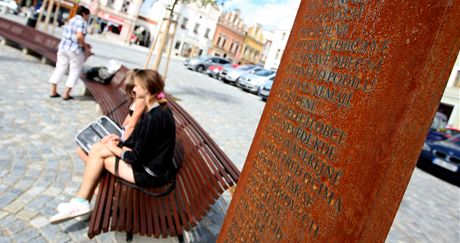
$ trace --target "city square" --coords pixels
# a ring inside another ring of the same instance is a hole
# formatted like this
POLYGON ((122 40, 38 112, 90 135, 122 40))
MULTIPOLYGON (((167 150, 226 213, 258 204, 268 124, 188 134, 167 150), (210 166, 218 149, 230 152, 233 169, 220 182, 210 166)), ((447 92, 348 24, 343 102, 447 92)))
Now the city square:
MULTIPOLYGON (((48 221, 59 202, 69 200, 77 190, 82 179, 84 167, 75 153, 76 144, 74 140, 75 135, 82 127, 101 116, 95 100, 85 94, 85 88, 82 82, 78 83, 73 92, 75 99, 70 101, 48 99, 48 79, 53 69, 52 65, 41 63, 39 58, 25 54, 20 49, 5 45, 0 45, 0 81, 3 85, 1 93, 0 127, 2 134, 0 161, 3 169, 0 173, 0 242, 90 242, 86 235, 88 225, 84 222, 71 221, 58 225, 51 225, 48 221)), ((258 96, 244 91, 237 87, 184 67, 183 62, 186 58, 172 55, 166 81, 166 90, 203 127, 239 170, 243 169, 266 103, 258 96)), ((454 242, 459 240, 460 235, 458 231, 460 195, 460 189, 420 169, 415 168, 386 241, 391 242, 454 242)), ((94 55, 85 63, 85 67, 100 66, 113 59, 130 68, 143 67, 148 54, 148 48, 124 42, 114 35, 88 35, 87 40, 93 47, 94 55)), ((232 196, 227 191, 216 203, 208 214, 193 231, 185 234, 185 240, 191 242, 212 242, 216 240, 232 196)), ((105 233, 94 238, 95 242, 122 242, 126 239, 123 233, 105 233)), ((10 15, 9 18, 25 24, 27 19, 10 15)), ((136 235, 133 242, 142 242, 151 240, 136 235)), ((166 55, 158 71, 165 70, 166 55)), ((157 241, 178 241, 175 237, 157 241)))

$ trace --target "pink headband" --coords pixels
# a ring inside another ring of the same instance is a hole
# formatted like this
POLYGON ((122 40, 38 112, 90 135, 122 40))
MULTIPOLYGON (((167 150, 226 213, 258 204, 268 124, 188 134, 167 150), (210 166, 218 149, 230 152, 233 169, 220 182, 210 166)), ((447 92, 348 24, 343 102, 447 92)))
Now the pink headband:
POLYGON ((161 92, 159 93, 154 97, 158 100, 161 100, 165 98, 165 96, 164 92, 161 92))

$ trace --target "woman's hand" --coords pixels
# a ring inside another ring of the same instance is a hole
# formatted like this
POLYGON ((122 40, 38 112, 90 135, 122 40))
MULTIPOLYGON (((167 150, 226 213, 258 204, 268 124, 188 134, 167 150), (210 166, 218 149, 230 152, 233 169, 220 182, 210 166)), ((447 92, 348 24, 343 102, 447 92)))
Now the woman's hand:
POLYGON ((117 135, 111 134, 101 139, 101 142, 105 144, 110 143, 115 143, 117 146, 118 144, 120 140, 120 139, 117 135))

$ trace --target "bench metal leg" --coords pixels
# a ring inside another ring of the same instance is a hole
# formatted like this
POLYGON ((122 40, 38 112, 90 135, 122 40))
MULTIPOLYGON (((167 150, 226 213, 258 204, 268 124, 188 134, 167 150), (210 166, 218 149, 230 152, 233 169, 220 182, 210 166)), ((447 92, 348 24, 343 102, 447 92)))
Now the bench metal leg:
POLYGON ((126 241, 128 242, 132 242, 133 238, 133 233, 131 232, 127 232, 126 241))
POLYGON ((177 235, 177 236, 179 243, 184 243, 184 237, 181 233, 180 235, 177 235))

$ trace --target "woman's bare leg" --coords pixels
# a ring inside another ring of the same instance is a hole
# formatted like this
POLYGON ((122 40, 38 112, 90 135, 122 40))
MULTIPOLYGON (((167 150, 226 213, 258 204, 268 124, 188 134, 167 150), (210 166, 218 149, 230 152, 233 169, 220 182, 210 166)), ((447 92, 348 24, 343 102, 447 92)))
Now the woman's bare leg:
POLYGON ((104 144, 100 143, 96 143, 93 147, 88 157, 88 160, 85 167, 82 184, 81 184, 79 192, 78 191, 77 197, 82 198, 88 200, 90 199, 99 180, 99 178, 104 168, 104 159, 112 154, 107 148, 106 148, 104 144))
MULTIPOLYGON (((88 154, 79 147, 77 147, 76 152, 77 154, 84 163, 86 167, 87 162, 89 157, 88 154)), ((98 194, 98 184, 97 182, 92 190, 93 192, 94 193, 89 196, 88 201, 92 201, 91 200, 93 196, 98 194)))
POLYGON ((86 155, 86 151, 85 153, 80 147, 77 147, 76 152, 77 154, 80 158, 86 165, 87 162, 89 157, 87 153, 86 155))
MULTIPOLYGON (((131 165, 122 160, 119 160, 118 171, 118 176, 123 179, 129 182, 134 183, 135 183, 133 172, 131 165)), ((104 160, 104 165, 106 170, 110 172, 111 174, 115 175, 115 157, 109 157, 104 160)))

